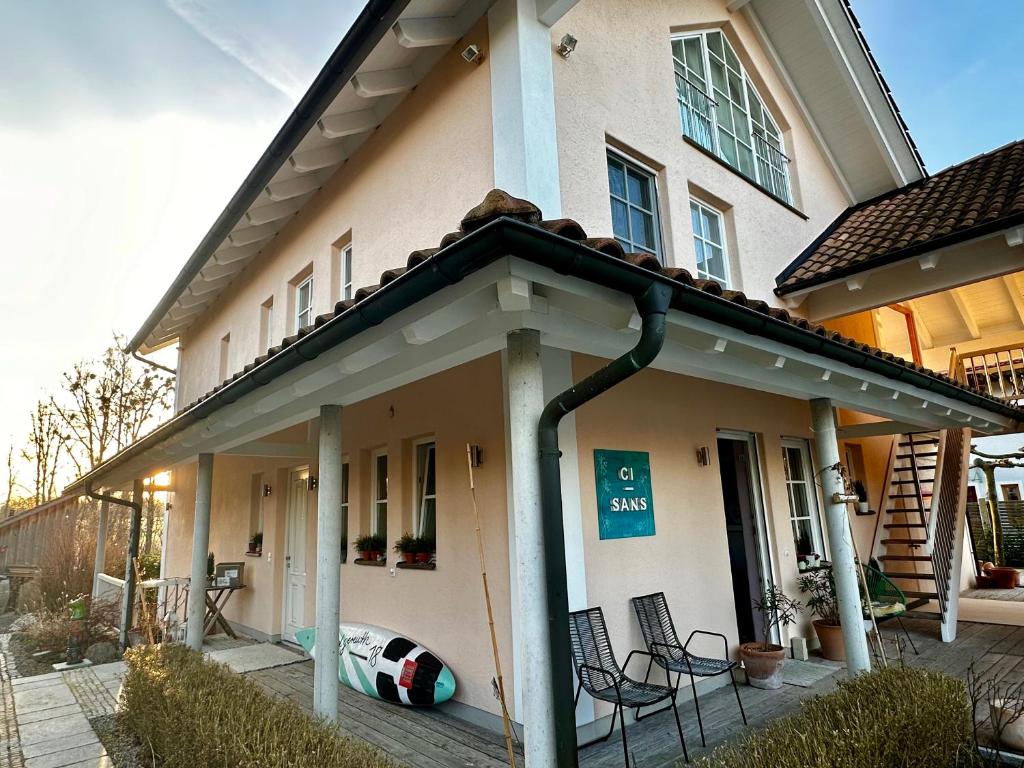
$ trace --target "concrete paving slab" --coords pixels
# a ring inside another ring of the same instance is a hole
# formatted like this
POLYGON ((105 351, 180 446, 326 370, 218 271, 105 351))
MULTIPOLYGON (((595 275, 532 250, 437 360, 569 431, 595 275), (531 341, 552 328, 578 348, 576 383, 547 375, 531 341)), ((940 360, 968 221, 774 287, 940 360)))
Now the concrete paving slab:
POLYGON ((19 725, 19 736, 23 749, 29 745, 44 741, 59 739, 87 732, 93 734, 90 724, 83 714, 77 714, 54 719, 41 721, 23 726, 19 725))
POLYGON ((79 713, 82 711, 80 707, 77 703, 25 713, 18 712, 16 718, 19 725, 26 725, 43 720, 53 719, 57 717, 79 713))
POLYGON ((29 690, 60 685, 63 681, 62 676, 58 673, 54 673, 54 677, 49 674, 34 677, 22 678, 17 678, 12 680, 12 690, 16 691, 23 690, 29 690))
POLYGON ((213 651, 206 654, 209 659, 225 664, 235 672, 241 673, 277 667, 304 661, 304 657, 295 652, 278 645, 262 643, 240 647, 213 651))
POLYGON ((54 708, 77 703, 70 689, 64 685, 24 691, 15 691, 14 696, 15 709, 19 717, 24 714, 54 708))
POLYGON ((49 739, 22 746, 22 752, 26 759, 32 757, 58 752, 79 746, 99 743, 98 737, 91 729, 88 731, 49 739))
POLYGON ((123 679, 126 669, 124 662, 120 661, 94 666, 92 670, 96 677, 102 681, 123 679))
POLYGON ((24 768, 60 768, 88 761, 93 765, 99 762, 101 758, 106 758, 106 753, 101 743, 95 743, 66 749, 48 754, 26 759, 24 768))
POLYGON ((113 768, 113 764, 107 756, 104 756, 98 759, 88 760, 67 766, 64 768, 113 768))

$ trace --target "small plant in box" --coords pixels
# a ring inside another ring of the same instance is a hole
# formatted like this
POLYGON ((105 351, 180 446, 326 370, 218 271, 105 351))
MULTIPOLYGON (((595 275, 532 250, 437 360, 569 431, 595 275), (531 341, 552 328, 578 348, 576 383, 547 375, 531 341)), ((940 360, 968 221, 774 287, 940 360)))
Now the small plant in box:
POLYGON ((414 563, 416 559, 416 555, 419 548, 419 539, 406 532, 396 541, 393 548, 395 552, 403 557, 405 563, 414 563))
POLYGON ((379 559, 386 549, 386 542, 382 536, 373 534, 359 536, 354 543, 354 549, 360 553, 360 557, 364 560, 375 561, 379 559))
POLYGON ((436 548, 436 544, 434 538, 430 537, 421 537, 417 539, 416 558, 416 562, 425 564, 430 562, 436 548))
POLYGON ((256 532, 251 537, 249 541, 249 553, 260 553, 262 550, 263 532, 256 532))

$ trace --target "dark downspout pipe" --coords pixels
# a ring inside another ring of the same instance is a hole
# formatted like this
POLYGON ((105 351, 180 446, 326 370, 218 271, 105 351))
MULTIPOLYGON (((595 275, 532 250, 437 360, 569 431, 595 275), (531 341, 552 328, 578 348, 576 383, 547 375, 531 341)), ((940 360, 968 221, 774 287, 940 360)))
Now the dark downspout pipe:
POLYGON ((144 488, 142 479, 136 479, 133 483, 132 501, 127 501, 118 497, 93 492, 91 485, 86 488, 86 495, 93 499, 131 508, 132 515, 126 557, 125 580, 122 598, 121 613, 121 625, 119 635, 119 650, 123 653, 129 645, 129 638, 128 634, 131 623, 135 592, 135 575, 134 560, 138 556, 144 488))
POLYGON ((562 502, 560 476, 558 426, 564 416, 648 366, 662 349, 666 330, 666 315, 673 292, 672 287, 663 283, 652 283, 646 291, 634 300, 642 320, 641 337, 634 348, 554 398, 545 407, 539 422, 541 504, 545 562, 545 579, 549 618, 551 667, 557 757, 555 764, 562 768, 578 766, 576 743, 575 716, 570 645, 562 502))

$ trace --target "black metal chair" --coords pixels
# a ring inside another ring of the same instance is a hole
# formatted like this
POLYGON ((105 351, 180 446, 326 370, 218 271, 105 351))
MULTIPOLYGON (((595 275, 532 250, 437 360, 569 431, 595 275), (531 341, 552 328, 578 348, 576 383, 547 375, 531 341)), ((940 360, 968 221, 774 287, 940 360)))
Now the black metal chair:
MULTIPOLYGON (((698 630, 691 632, 685 644, 680 644, 664 594, 659 592, 631 599, 644 639, 651 656, 645 681, 649 678, 651 667, 655 662, 670 672, 677 672, 676 688, 684 672, 689 675, 703 747, 706 745, 695 681, 695 677, 712 677, 729 673, 744 724, 747 722, 735 679, 730 673, 739 663, 728 658, 728 641, 723 634, 698 630), (694 655, 687 649, 695 636, 707 636, 721 638, 724 646, 724 658, 713 658, 694 655)), ((638 709, 636 714, 638 720, 656 713, 652 712, 641 716, 638 709)))
POLYGON ((673 710, 685 761, 690 762, 675 701, 678 690, 672 687, 666 670, 666 686, 637 681, 627 676, 625 670, 634 655, 653 657, 649 652, 634 650, 630 652, 623 667, 618 666, 608 635, 602 610, 598 607, 570 613, 570 637, 575 670, 579 682, 574 701, 578 704, 582 689, 586 690, 591 697, 614 704, 610 730, 606 735, 579 745, 577 750, 607 740, 614 731, 616 713, 619 717, 626 768, 630 765, 624 710, 650 706, 669 700, 673 710))

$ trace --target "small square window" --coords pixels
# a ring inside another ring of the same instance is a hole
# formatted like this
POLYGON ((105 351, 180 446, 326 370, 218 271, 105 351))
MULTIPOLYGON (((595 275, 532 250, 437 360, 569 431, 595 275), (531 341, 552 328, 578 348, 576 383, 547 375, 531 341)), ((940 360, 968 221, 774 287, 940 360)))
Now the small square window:
POLYGON ((723 214, 697 201, 691 200, 690 207, 698 278, 706 280, 714 280, 725 288, 729 287, 728 255, 726 249, 723 214))
POLYGON ((657 192, 654 174, 610 152, 607 156, 608 177, 613 229, 616 238, 627 252, 641 252, 650 253, 662 261, 661 242, 657 209, 657 192))

